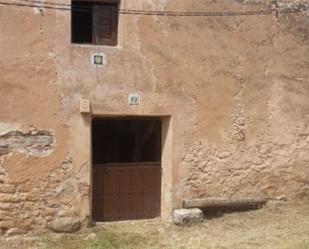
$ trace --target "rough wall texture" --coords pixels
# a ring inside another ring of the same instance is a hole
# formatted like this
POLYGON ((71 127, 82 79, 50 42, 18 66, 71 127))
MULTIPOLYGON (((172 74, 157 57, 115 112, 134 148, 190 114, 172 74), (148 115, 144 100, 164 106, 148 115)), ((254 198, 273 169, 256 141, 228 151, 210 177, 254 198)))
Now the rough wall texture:
MULTIPOLYGON (((172 180, 171 203, 163 205, 179 208, 182 198, 209 196, 266 196, 309 197, 309 61, 309 18, 307 12, 273 15, 206 17, 173 17, 120 15, 118 47, 99 47, 70 44, 70 12, 44 9, 0 6, 0 123, 0 233, 10 235, 33 230, 37 231, 65 223, 66 227, 77 227, 77 220, 86 225, 90 214, 90 117, 79 114, 79 102, 81 98, 91 99, 93 115, 149 115, 172 116, 172 180), (107 55, 107 66, 95 69, 89 62, 91 53, 100 51, 107 55), (128 93, 140 93, 141 101, 140 106, 128 106, 127 101, 128 93)), ((273 1, 202 1, 142 0, 136 1, 122 0, 120 8, 133 9, 187 11, 240 11, 269 9, 273 1)), ((306 9, 309 1, 286 1, 278 2, 280 9, 306 9)))

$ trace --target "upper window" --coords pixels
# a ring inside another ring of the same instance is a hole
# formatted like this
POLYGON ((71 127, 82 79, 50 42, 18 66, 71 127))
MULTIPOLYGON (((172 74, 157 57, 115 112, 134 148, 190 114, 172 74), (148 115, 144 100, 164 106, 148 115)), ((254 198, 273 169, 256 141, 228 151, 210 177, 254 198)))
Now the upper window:
POLYGON ((113 46, 117 45, 118 14, 118 1, 78 1, 72 0, 72 27, 72 35, 71 37, 72 43, 102 45, 113 46))

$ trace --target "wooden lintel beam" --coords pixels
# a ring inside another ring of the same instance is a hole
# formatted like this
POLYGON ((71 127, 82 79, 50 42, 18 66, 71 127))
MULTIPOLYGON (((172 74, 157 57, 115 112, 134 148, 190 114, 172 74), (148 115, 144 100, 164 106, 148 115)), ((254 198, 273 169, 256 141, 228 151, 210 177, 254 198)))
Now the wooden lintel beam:
POLYGON ((220 207, 244 207, 255 206, 264 205, 269 199, 270 198, 256 197, 244 197, 240 198, 204 198, 188 200, 184 200, 183 203, 183 208, 201 208, 220 207))

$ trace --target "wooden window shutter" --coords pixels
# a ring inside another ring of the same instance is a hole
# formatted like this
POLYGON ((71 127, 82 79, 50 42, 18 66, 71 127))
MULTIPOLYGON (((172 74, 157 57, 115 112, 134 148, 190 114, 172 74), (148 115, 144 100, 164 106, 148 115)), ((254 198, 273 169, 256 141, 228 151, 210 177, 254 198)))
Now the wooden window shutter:
POLYGON ((105 5, 94 5, 93 8, 93 42, 94 44, 103 45, 108 45, 113 46, 117 45, 117 37, 118 15, 118 10, 117 5, 111 4, 105 5))

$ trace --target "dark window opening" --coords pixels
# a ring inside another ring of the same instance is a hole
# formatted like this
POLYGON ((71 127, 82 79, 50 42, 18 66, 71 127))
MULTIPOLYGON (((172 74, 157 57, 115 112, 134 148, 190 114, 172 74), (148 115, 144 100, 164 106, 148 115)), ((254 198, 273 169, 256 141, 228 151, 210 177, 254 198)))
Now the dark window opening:
POLYGON ((105 45, 112 46, 117 46, 118 18, 118 1, 77 1, 73 0, 72 3, 71 37, 72 43, 85 44, 105 45))
POLYGON ((91 12, 92 7, 92 3, 88 2, 78 1, 73 1, 72 4, 72 42, 75 43, 92 43, 92 10, 91 12))
POLYGON ((161 162, 161 121, 158 119, 94 119, 92 123, 92 156, 94 164, 115 163, 128 163, 151 162, 161 162))

